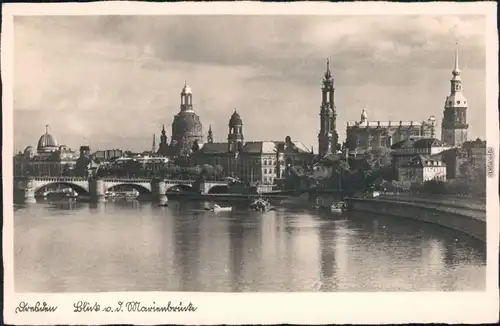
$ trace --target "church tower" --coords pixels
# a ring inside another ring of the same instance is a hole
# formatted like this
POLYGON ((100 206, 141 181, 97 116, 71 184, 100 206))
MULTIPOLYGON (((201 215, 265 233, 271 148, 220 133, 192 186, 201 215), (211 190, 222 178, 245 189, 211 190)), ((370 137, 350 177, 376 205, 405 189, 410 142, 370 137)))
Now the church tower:
POLYGON ((195 142, 199 144, 203 142, 203 138, 202 125, 199 116, 195 113, 193 105, 193 93, 186 80, 180 95, 181 96, 180 111, 174 118, 172 125, 172 132, 170 150, 173 156, 185 156, 191 153, 195 142))
POLYGON ((211 143, 209 144, 213 143, 213 135, 211 127, 211 125, 209 125, 209 128, 207 138, 207 143, 211 143))
POLYGON ((446 99, 442 123, 442 131, 441 140, 450 145, 460 147, 463 143, 467 141, 467 131, 468 127, 467 120, 467 112, 468 106, 467 101, 462 92, 462 82, 460 74, 461 74, 458 63, 458 45, 455 54, 455 64, 452 72, 451 87, 450 95, 446 99))
POLYGON ((169 148, 168 141, 165 128, 165 125, 163 125, 160 138, 160 142, 158 152, 157 152, 159 155, 166 156, 169 154, 169 148))
POLYGON ((244 138, 243 137, 243 125, 242 120, 240 116, 235 109, 235 110, 231 117, 229 121, 228 146, 228 151, 234 153, 241 149, 243 145, 244 138))
POLYGON ((192 97, 192 91, 190 87, 185 80, 185 84, 181 92, 181 100, 180 111, 183 112, 192 112, 193 110, 192 97))
POLYGON ((156 151, 156 138, 155 134, 153 134, 152 147, 152 153, 155 153, 156 151))
POLYGON ((320 131, 318 135, 318 148, 320 157, 322 157, 329 153, 335 153, 337 149, 338 137, 336 130, 336 108, 334 98, 334 82, 329 67, 329 61, 327 58, 327 65, 323 80, 322 81, 322 99, 320 113, 320 131))

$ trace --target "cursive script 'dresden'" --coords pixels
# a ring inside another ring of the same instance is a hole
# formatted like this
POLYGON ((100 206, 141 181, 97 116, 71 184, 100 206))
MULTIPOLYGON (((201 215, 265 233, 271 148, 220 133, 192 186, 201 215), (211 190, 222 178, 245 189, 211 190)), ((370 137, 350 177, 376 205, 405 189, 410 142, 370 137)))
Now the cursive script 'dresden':
POLYGON ((16 307, 15 312, 15 313, 30 312, 54 312, 56 311, 58 307, 56 306, 50 306, 45 302, 42 303, 38 301, 34 304, 32 304, 23 301, 19 303, 20 304, 16 307))

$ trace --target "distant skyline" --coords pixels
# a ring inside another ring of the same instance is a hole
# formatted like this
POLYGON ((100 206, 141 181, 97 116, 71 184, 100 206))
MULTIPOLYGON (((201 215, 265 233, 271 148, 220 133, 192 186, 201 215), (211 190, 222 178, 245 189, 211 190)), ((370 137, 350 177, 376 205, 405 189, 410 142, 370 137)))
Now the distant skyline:
POLYGON ((450 92, 451 73, 454 63, 455 44, 458 40, 464 92, 470 106, 468 111, 469 139, 486 138, 485 51, 485 20, 483 16, 459 15, 453 16, 71 16, 34 16, 14 17, 14 150, 23 150, 27 145, 35 146, 47 123, 58 142, 75 149, 89 141, 93 150, 117 148, 139 151, 151 149, 153 132, 158 138, 164 123, 170 140, 172 118, 179 110, 181 89, 186 79, 193 91, 193 101, 196 113, 200 116, 205 137, 211 124, 215 141, 227 141, 228 121, 235 108, 243 119, 245 140, 282 140, 289 136, 317 149, 321 95, 321 81, 328 57, 336 88, 337 128, 341 142, 345 137, 346 122, 359 120, 362 109, 367 109, 369 120, 422 121, 432 115, 437 118, 437 133, 439 137, 445 98, 450 92))

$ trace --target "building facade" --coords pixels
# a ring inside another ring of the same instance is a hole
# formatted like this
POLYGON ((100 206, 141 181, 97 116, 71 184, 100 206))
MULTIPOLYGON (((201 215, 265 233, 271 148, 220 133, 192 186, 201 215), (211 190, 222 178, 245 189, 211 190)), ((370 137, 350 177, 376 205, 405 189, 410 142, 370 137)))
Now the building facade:
POLYGON ((453 77, 450 81, 451 88, 450 93, 446 98, 443 115, 442 126, 442 133, 441 137, 442 141, 455 147, 461 147, 467 140, 467 132, 468 128, 467 119, 467 115, 468 103, 462 92, 462 87, 461 72, 458 65, 458 48, 455 54, 455 64, 452 73, 453 77))
POLYGON ((391 151, 392 165, 396 168, 409 161, 417 155, 432 156, 439 154, 448 150, 452 147, 435 138, 410 137, 395 144, 391 147, 391 151))
POLYGON ((417 155, 409 161, 401 165, 398 169, 398 180, 402 182, 420 183, 432 180, 441 181, 446 181, 446 165, 442 161, 435 159, 429 157, 424 155, 417 155))
POLYGON ((90 158, 95 161, 100 162, 105 162, 113 160, 121 157, 124 155, 124 151, 120 149, 110 149, 108 150, 99 150, 91 154, 90 153, 90 158))
POLYGON ((435 138, 435 119, 432 115, 427 121, 418 122, 416 121, 369 121, 366 109, 363 109, 360 120, 347 123, 346 134, 346 146, 349 152, 369 150, 373 148, 382 147, 390 148, 396 143, 411 137, 422 137, 435 138))
POLYGON ((305 166, 312 164, 313 152, 300 142, 293 142, 290 137, 286 137, 285 141, 245 141, 243 131, 243 121, 240 116, 235 110, 230 119, 228 125, 229 129, 227 137, 227 142, 214 142, 213 134, 210 127, 206 143, 201 146, 199 150, 192 155, 194 164, 199 165, 207 164, 213 166, 221 166, 224 176, 235 177, 247 183, 273 184, 275 180, 284 177, 287 172, 291 167, 296 165, 305 166))
POLYGON ((447 165, 447 178, 450 179, 456 178, 461 176, 461 168, 464 164, 473 166, 477 168, 486 169, 487 152, 486 149, 486 142, 479 139, 474 140, 476 141, 466 141, 460 148, 454 147, 439 154, 440 159, 447 165))
POLYGON ((334 94, 334 80, 329 68, 329 60, 327 60, 327 65, 323 80, 322 81, 322 99, 320 109, 320 130, 318 136, 318 151, 320 158, 330 153, 336 153, 338 149, 338 135, 336 131, 336 119, 337 115, 334 94))
POLYGON ((69 175, 75 167, 79 154, 64 145, 58 145, 56 138, 49 133, 49 127, 47 124, 45 134, 42 134, 38 141, 36 150, 31 146, 27 146, 23 153, 17 154, 14 159, 14 174, 17 176, 25 176, 29 175, 34 176, 58 176, 69 175))

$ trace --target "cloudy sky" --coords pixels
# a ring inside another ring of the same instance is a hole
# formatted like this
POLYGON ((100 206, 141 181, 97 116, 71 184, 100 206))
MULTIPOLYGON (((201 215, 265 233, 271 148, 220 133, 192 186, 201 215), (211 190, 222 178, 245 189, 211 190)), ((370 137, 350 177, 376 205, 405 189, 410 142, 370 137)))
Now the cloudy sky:
POLYGON ((320 87, 327 57, 331 58, 331 69, 336 83, 337 129, 341 138, 345 137, 346 122, 357 120, 363 108, 367 109, 370 120, 424 120, 434 114, 441 123, 444 100, 450 89, 449 82, 454 59, 455 41, 459 41, 460 55, 464 92, 470 106, 468 113, 470 138, 485 137, 485 21, 482 16, 456 16, 166 16, 75 16, 15 17, 14 115, 15 149, 20 150, 29 144, 35 146, 47 123, 59 142, 75 148, 89 139, 93 149, 119 148, 137 150, 151 149, 153 133, 159 134, 162 124, 166 125, 169 138, 173 116, 179 111, 180 91, 186 79, 193 90, 195 109, 201 118, 205 135, 211 123, 216 141, 224 141, 227 137, 229 117, 236 107, 244 122, 244 132, 246 140, 282 140, 288 135, 316 148, 319 125, 320 87))

